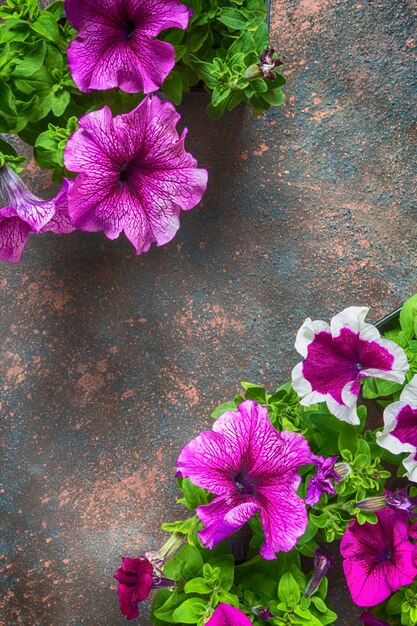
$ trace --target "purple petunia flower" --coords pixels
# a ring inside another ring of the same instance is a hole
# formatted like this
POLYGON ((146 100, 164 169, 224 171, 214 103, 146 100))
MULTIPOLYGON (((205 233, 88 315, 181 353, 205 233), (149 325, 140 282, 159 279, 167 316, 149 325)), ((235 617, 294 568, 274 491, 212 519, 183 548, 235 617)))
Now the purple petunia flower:
POLYGON ((246 615, 238 609, 224 603, 220 603, 211 617, 206 623, 206 626, 252 626, 252 623, 246 615))
POLYGON ((365 307, 350 307, 333 317, 330 326, 323 321, 307 318, 297 335, 295 346, 298 352, 304 357, 304 361, 295 366, 292 373, 293 388, 301 398, 301 404, 308 405, 326 401, 329 411, 339 419, 352 424, 359 424, 356 408, 356 404, 360 389, 360 380, 369 377, 402 383, 409 368, 406 355, 402 349, 392 341, 380 337, 379 330, 364 321, 369 309, 365 307))
POLYGON ((321 456, 312 456, 312 462, 316 463, 317 470, 315 475, 311 477, 307 489, 307 496, 305 500, 307 504, 313 507, 319 501, 321 496, 323 493, 336 494, 333 482, 338 483, 341 479, 341 477, 335 469, 335 464, 337 461, 338 457, 329 457, 325 458, 321 456))
POLYGON ((126 557, 122 557, 122 566, 114 572, 114 577, 119 582, 117 591, 120 608, 124 616, 129 620, 135 619, 139 616, 138 603, 143 601, 148 597, 153 586, 153 566, 147 559, 142 557, 138 558, 126 557))
POLYGON ((186 129, 179 138, 175 127, 179 117, 171 103, 161 101, 157 96, 146 97, 132 112, 113 117, 108 107, 86 114, 78 121, 80 129, 75 131, 68 140, 64 154, 65 166, 70 170, 80 173, 68 191, 70 216, 78 229, 92 232, 103 231, 111 239, 116 239, 123 230, 139 254, 148 250, 153 241, 160 245, 171 241, 179 227, 179 217, 181 210, 189 210, 199 202, 205 190, 207 182, 207 170, 197 168, 197 162, 184 148, 186 129))
POLYGON ((361 620, 364 626, 390 626, 390 624, 384 620, 380 620, 373 615, 372 613, 368 612, 363 612, 360 617, 361 620))
POLYGON ((21 260, 24 248, 31 233, 38 233, 50 230, 58 234, 64 234, 74 230, 68 216, 68 201, 67 196, 68 182, 65 178, 61 189, 55 197, 49 200, 42 200, 31 193, 21 179, 6 163, 0 170, 0 192, 7 204, 0 209, 0 259, 13 263, 17 263, 21 260))
POLYGON ((274 559, 277 551, 290 551, 305 530, 307 522, 305 502, 295 493, 301 481, 298 471, 299 467, 310 462, 311 455, 307 441, 298 433, 285 431, 278 433, 271 425, 266 408, 248 400, 239 405, 238 410, 225 412, 214 424, 212 431, 205 431, 185 446, 179 456, 177 467, 182 476, 190 478, 195 484, 217 495, 209 504, 197 507, 197 514, 204 523, 204 529, 199 532, 200 541, 211 549, 223 539, 237 530, 259 510, 265 538, 260 554, 266 559, 274 559))
POLYGON ((275 69, 283 65, 283 61, 275 56, 275 50, 272 48, 267 48, 264 52, 260 57, 259 68, 263 76, 272 80, 276 79, 275 69))
POLYGON ((384 411, 384 428, 382 432, 377 434, 377 443, 395 454, 399 454, 405 452, 412 452, 403 462, 407 475, 412 481, 417 482, 417 374, 412 379, 404 388, 401 393, 399 401, 391 403, 384 411))
POLYGON ((175 52, 172 44, 154 39, 160 32, 168 28, 186 29, 189 19, 189 9, 177 0, 65 0, 65 8, 68 20, 78 32, 78 36, 71 43, 67 51, 70 70, 75 83, 81 91, 86 92, 95 89, 104 90, 118 87, 127 92, 132 93, 140 92, 149 93, 158 89, 175 64, 175 52))
POLYGON ((347 582, 353 601, 360 606, 373 606, 383 601, 402 586, 411 583, 417 574, 417 569, 413 561, 416 551, 416 546, 409 541, 408 521, 409 517, 408 512, 389 509, 384 509, 375 513, 378 518, 377 524, 373 525, 367 522, 361 526, 356 520, 351 522, 342 539, 340 547, 341 553, 344 559, 343 566, 347 582))

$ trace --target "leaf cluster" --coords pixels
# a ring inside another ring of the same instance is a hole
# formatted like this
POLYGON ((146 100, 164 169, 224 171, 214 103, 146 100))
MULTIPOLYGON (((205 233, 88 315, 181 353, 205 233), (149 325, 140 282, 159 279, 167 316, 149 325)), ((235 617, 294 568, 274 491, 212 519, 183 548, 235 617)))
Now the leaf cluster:
POLYGON ((183 93, 200 82, 211 96, 211 101, 207 109, 208 114, 215 119, 221 117, 225 111, 230 111, 243 102, 248 101, 254 114, 258 115, 268 110, 271 105, 279 106, 285 101, 281 87, 285 84, 285 78, 277 72, 274 80, 261 76, 250 76, 249 70, 259 63, 261 54, 269 47, 268 27, 265 22, 266 12, 264 0, 192 0, 186 3, 194 10, 187 30, 171 29, 164 34, 162 38, 174 46, 176 54, 176 65, 162 85, 162 90, 174 104, 180 104, 183 93))

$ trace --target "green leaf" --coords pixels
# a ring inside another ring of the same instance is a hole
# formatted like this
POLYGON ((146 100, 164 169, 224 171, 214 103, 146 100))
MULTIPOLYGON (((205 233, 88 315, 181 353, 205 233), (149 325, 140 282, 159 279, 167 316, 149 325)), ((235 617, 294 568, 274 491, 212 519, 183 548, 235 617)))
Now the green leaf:
POLYGON ((210 494, 204 489, 193 484, 190 479, 186 478, 180 481, 180 488, 184 495, 184 498, 177 499, 177 502, 184 505, 191 510, 195 510, 198 506, 206 504, 212 499, 212 495, 210 494))
POLYGON ((212 568, 216 567, 220 567, 220 576, 221 586, 223 590, 228 591, 230 590, 233 584, 234 580, 234 560, 233 555, 228 554, 222 555, 209 560, 208 562, 212 568))
POLYGON ((186 544, 178 552, 175 556, 166 563, 163 570, 165 576, 174 580, 191 580, 199 575, 203 566, 203 560, 201 555, 197 548, 186 544))
POLYGON ((374 398, 391 396, 393 394, 402 389, 403 385, 395 382, 378 379, 367 378, 364 383, 362 387, 362 392, 364 397, 370 399, 374 399, 374 398))
POLYGON ((285 96, 281 88, 269 90, 262 94, 262 98, 271 106, 279 106, 283 104, 285 100, 285 96))
POLYGON ((165 94, 171 101, 175 105, 181 104, 183 91, 183 84, 181 76, 174 68, 163 82, 162 86, 162 90, 165 94))
POLYGON ((197 577, 187 582, 184 588, 185 593, 194 593, 207 594, 211 593, 212 589, 207 583, 203 577, 197 577))
POLYGON ((253 20, 252 16, 247 13, 240 10, 233 8, 227 8, 222 8, 217 16, 217 20, 230 28, 236 30, 244 30, 248 28, 251 24, 253 20))
POLYGON ((262 22, 253 34, 253 37, 255 48, 260 55, 268 48, 269 44, 269 30, 266 22, 262 22))
POLYGON ((221 416, 221 415, 227 411, 236 411, 237 406, 235 402, 233 401, 229 401, 219 406, 212 412, 211 417, 215 419, 216 419, 221 416))
POLYGON ((345 450, 350 450, 354 456, 358 448, 358 434, 356 428, 352 425, 342 421, 341 427, 338 438, 338 446, 340 451, 345 450))
POLYGON ((30 76, 39 69, 40 69, 44 61, 46 52, 46 45, 44 41, 38 40, 32 43, 22 42, 19 46, 19 50, 22 54, 22 57, 16 59, 16 66, 13 72, 13 78, 26 78, 30 76))
POLYGON ((47 6, 45 10, 50 13, 51 13, 57 23, 64 15, 64 4, 65 3, 60 0, 53 2, 49 5, 47 6))
POLYGON ((417 306, 417 294, 415 294, 405 302, 401 310, 400 315, 400 325, 403 332, 407 339, 413 339, 416 335, 417 306))
POLYGON ((157 595, 158 600, 152 608, 152 612, 155 617, 165 623, 168 623, 172 626, 173 620, 173 612, 186 598, 185 594, 176 589, 168 594, 162 594, 164 590, 160 590, 157 595), (158 597, 160 593, 162 597, 158 597))
POLYGON ((235 54, 240 52, 247 53, 255 48, 255 44, 254 39, 252 35, 248 30, 244 30, 234 42, 230 47, 228 51, 228 57, 231 58, 235 54))
POLYGON ((178 607, 173 611, 173 619, 175 623, 189 624, 193 624, 197 622, 198 618, 203 615, 206 611, 207 604, 204 600, 200 598, 193 597, 186 600, 178 607))
POLYGON ((291 572, 285 572, 281 577, 278 587, 278 596, 281 601, 286 603, 289 606, 295 606, 300 601, 301 593, 299 587, 291 572))
POLYGON ((57 25, 56 20, 51 12, 42 11, 39 16, 34 22, 30 24, 31 29, 42 36, 47 40, 55 43, 59 43, 60 37, 59 30, 57 25))
POLYGON ((62 91, 55 92, 52 99, 51 106, 53 114, 57 117, 61 117, 65 111, 70 102, 70 95, 68 91, 62 91))

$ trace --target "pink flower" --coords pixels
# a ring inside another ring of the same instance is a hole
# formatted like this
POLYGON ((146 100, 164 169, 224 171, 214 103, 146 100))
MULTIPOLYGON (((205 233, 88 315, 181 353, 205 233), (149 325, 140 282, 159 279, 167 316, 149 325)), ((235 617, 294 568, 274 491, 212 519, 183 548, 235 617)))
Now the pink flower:
POLYGON ((116 239, 123 230, 134 246, 138 255, 149 250, 152 242, 162 245, 170 241, 178 230, 180 212, 194 207, 200 200, 207 185, 207 171, 197 168, 197 161, 184 149, 185 129, 180 138, 175 128, 179 116, 171 103, 162 101, 156 96, 146 97, 132 112, 113 117, 108 107, 85 115, 78 121, 80 129, 75 131, 68 140, 64 154, 65 166, 70 170, 80 173, 68 192, 70 216, 78 229, 92 232, 103 231, 111 239, 116 239))
POLYGON ((208 621, 207 621, 205 626, 252 626, 251 622, 247 616, 239 610, 225 603, 220 603, 217 607, 214 613, 208 621))
POLYGON ((403 464, 407 471, 406 473, 410 480, 417 482, 417 374, 412 379, 404 388, 401 393, 399 401, 391 403, 384 411, 384 428, 382 432, 377 434, 377 443, 395 454, 399 454, 405 452, 411 452, 410 456, 403 460, 403 464))
POLYGON ((284 431, 279 433, 271 425, 266 408, 248 400, 239 405, 238 410, 225 412, 214 424, 212 431, 205 431, 185 446, 178 459, 177 468, 182 475, 189 478, 197 485, 217 495, 209 504, 197 507, 197 514, 204 523, 204 529, 199 532, 200 541, 211 549, 223 539, 237 530, 259 510, 265 538, 260 554, 266 559, 274 559, 277 551, 290 551, 305 530, 307 522, 305 502, 295 493, 301 481, 298 471, 299 467, 310 462, 311 455, 307 441, 298 433, 284 431))
POLYGON ((171 44, 155 39, 160 32, 168 28, 186 29, 189 19, 189 9, 176 0, 65 0, 65 8, 68 20, 73 27, 79 31, 76 38, 70 45, 67 51, 70 69, 73 79, 80 90, 86 92, 95 89, 104 90, 118 87, 129 93, 141 92, 149 93, 158 89, 175 64, 175 51, 171 44))
POLYGON ((68 215, 68 201, 67 196, 68 182, 65 178, 61 189, 57 195, 49 200, 43 200, 32 194, 20 178, 6 163, 0 170, 0 191, 7 204, 0 209, 0 259, 13 263, 18 263, 21 259, 29 234, 45 232, 50 230, 58 234, 65 234, 74 230, 68 215))
POLYGON ((392 341, 380 337, 379 330, 364 321, 369 309, 365 307, 350 307, 333 317, 329 326, 326 322, 319 320, 313 321, 308 317, 297 334, 295 346, 298 352, 304 357, 304 361, 295 366, 292 373, 293 388, 301 398, 301 404, 310 405, 325 401, 330 412, 341 420, 353 424, 359 424, 356 405, 360 390, 360 380, 369 377, 382 379, 402 383, 409 368, 406 355, 402 349, 392 341))
POLYGON ((121 610, 124 616, 129 620, 135 619, 139 616, 138 603, 143 601, 148 597, 153 586, 153 566, 146 558, 142 557, 139 558, 125 557, 122 560, 122 566, 115 572, 114 576, 118 581, 118 598, 121 610))
POLYGON ((416 546, 409 541, 408 512, 391 509, 385 509, 375 512, 378 518, 378 522, 375 526, 367 522, 362 526, 355 520, 351 522, 342 539, 340 547, 341 553, 344 559, 343 566, 347 582, 353 601, 360 606, 373 606, 383 601, 402 586, 411 583, 417 574, 417 569, 413 562, 416 550, 416 546))

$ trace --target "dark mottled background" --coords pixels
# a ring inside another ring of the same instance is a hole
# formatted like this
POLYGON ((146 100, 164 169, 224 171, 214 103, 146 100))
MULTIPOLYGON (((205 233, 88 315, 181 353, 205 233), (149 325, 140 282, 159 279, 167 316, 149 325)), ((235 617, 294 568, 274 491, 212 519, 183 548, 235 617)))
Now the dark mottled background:
MULTIPOLYGON (((210 410, 236 393, 240 379, 264 383, 270 391, 287 378, 298 357, 293 348, 294 334, 306 315, 326 319, 347 305, 370 305, 373 320, 393 309, 417 289, 417 214, 413 204, 415 77, 413 0, 280 0, 272 9, 272 41, 286 60, 287 105, 253 121, 245 108, 212 123, 203 113, 204 96, 189 97, 180 110, 189 129, 188 148, 210 172, 210 183, 203 204, 182 217, 181 230, 172 243, 138 258, 123 237, 113 243, 100 234, 32 237, 20 266, 1 265, 1 388, 0 405, 4 445, 3 573, 6 577, 0 625, 111 626, 125 623, 118 610, 112 574, 122 554, 137 554, 162 542, 161 522, 181 514, 175 504, 174 465, 182 445, 210 423, 210 410)), ((342 586, 340 565, 335 566, 329 594, 340 614, 339 626, 357 625, 359 611, 352 608, 342 586)), ((51 193, 46 175, 31 167, 26 177, 45 198, 51 193)), ((150 623, 145 615, 138 624, 150 623)))

